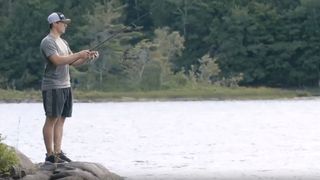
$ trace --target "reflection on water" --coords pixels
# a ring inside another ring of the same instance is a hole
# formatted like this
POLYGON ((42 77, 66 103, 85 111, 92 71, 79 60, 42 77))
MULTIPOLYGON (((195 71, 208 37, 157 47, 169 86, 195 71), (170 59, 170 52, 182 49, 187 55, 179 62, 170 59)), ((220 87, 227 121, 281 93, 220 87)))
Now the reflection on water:
MULTIPOLYGON (((228 179, 238 177, 242 179, 278 179, 286 177, 290 179, 298 179, 304 177, 319 179, 320 175, 320 133, 319 129, 320 125, 320 100, 316 99, 304 100, 237 101, 148 102, 92 103, 76 103, 74 107, 74 116, 66 121, 63 149, 73 160, 99 162, 112 171, 130 179, 166 179, 176 177, 176 179, 228 179)), ((45 152, 41 131, 44 119, 42 103, 22 104, 0 104, 0 133, 6 136, 5 142, 17 147, 34 161, 39 162, 43 161, 45 152)))

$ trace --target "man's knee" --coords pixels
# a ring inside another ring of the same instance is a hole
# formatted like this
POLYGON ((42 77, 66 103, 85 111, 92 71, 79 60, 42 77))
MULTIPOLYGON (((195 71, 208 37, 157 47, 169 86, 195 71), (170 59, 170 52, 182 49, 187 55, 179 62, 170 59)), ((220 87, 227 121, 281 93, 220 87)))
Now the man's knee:
POLYGON ((49 124, 52 125, 50 124, 54 125, 59 119, 59 117, 51 117, 47 116, 46 119, 46 120, 45 124, 49 124))

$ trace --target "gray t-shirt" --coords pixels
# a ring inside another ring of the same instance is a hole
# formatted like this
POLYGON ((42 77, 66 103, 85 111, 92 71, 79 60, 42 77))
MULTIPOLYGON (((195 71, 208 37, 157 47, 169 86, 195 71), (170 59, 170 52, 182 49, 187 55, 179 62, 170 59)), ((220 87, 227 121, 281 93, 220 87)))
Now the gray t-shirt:
POLYGON ((72 54, 72 53, 67 42, 64 40, 60 38, 56 39, 52 36, 49 34, 42 40, 40 46, 40 50, 44 60, 45 60, 45 67, 41 88, 42 90, 55 89, 71 87, 69 69, 69 65, 54 65, 49 59, 50 56, 56 54, 61 56, 66 55, 72 54))

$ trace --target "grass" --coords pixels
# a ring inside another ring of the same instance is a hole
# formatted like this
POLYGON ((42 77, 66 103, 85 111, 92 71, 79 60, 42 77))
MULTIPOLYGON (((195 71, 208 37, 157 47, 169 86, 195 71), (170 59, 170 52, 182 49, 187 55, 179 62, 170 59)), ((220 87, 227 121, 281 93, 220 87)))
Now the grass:
MULTIPOLYGON (((212 86, 201 86, 199 87, 187 87, 176 89, 149 91, 118 92, 87 91, 74 90, 74 96, 76 101, 91 102, 114 101, 127 101, 150 100, 232 100, 236 99, 240 100, 251 99, 276 99, 287 98, 304 97, 308 97, 320 94, 315 90, 310 91, 306 90, 288 90, 275 88, 271 88, 261 87, 257 88, 241 87, 231 88, 212 86)), ((41 101, 41 92, 33 90, 29 91, 3 90, 0 90, 0 101, 7 102, 37 102, 41 101)))
POLYGON ((9 102, 25 102, 36 101, 40 101, 41 99, 41 92, 39 91, 32 90, 26 91, 8 90, 0 89, 0 101, 9 102))
POLYGON ((257 88, 247 88, 243 87, 231 88, 208 86, 205 87, 189 88, 174 89, 153 91, 147 91, 125 92, 101 92, 97 91, 85 92, 75 92, 75 97, 80 100, 85 99, 93 101, 105 101, 116 100, 120 101, 141 100, 169 100, 173 99, 178 100, 203 100, 210 99, 216 100, 239 99, 275 99, 284 98, 307 97, 312 95, 305 91, 288 90, 268 88, 263 87, 257 88))

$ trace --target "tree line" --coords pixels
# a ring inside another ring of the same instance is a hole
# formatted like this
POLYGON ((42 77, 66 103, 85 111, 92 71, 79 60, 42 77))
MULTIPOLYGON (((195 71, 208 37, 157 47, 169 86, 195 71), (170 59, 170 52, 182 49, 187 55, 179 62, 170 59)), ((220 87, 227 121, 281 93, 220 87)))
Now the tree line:
POLYGON ((46 19, 49 14, 54 11, 62 12, 73 20, 67 29, 67 33, 63 36, 69 43, 73 51, 92 47, 127 26, 126 31, 104 44, 99 51, 101 56, 98 61, 78 68, 71 68, 73 85, 77 88, 91 90, 145 90, 178 87, 188 85, 211 84, 226 86, 244 85, 249 86, 294 87, 319 87, 320 75, 320 23, 320 1, 316 0, 164 0, 85 0, 29 0, 25 1, 13 0, 0 0, 0 88, 11 89, 39 89, 44 63, 40 55, 39 46, 41 39, 48 33, 49 29, 46 19))

